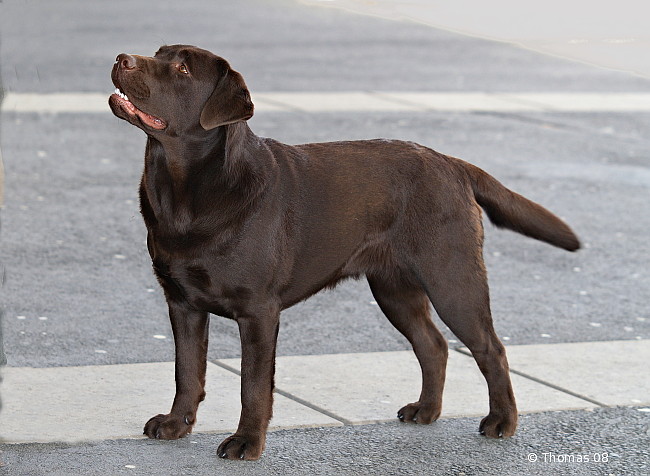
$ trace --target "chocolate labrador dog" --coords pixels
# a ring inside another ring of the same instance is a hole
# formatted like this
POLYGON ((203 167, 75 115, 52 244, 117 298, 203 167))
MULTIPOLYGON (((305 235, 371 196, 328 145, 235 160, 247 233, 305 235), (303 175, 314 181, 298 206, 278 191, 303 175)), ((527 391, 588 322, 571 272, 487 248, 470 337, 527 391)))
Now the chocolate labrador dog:
POLYGON ((505 351, 492 326, 486 274, 482 254, 483 233, 481 207, 494 224, 573 252, 581 245, 569 227, 545 208, 507 189, 482 169, 414 143, 392 140, 375 140, 289 145, 256 136, 246 124, 254 109, 244 79, 223 58, 189 45, 162 46, 153 57, 120 54, 111 72, 116 91, 108 100, 115 115, 142 129, 147 135, 144 170, 140 186, 141 211, 148 231, 147 241, 154 271, 166 295, 176 348, 176 393, 170 413, 151 417, 143 430, 150 438, 177 439, 191 432, 199 404, 204 398, 209 312, 237 321, 241 339, 241 416, 236 433, 223 441, 217 451, 221 458, 254 460, 262 454, 272 410, 276 345, 280 311, 346 278, 365 276, 380 308, 393 325, 410 341, 422 369, 422 386, 419 400, 398 410, 399 420, 426 425, 440 416, 448 350, 446 341, 430 319, 430 306, 472 353, 488 384, 490 409, 478 430, 489 438, 513 435, 518 419, 505 351))

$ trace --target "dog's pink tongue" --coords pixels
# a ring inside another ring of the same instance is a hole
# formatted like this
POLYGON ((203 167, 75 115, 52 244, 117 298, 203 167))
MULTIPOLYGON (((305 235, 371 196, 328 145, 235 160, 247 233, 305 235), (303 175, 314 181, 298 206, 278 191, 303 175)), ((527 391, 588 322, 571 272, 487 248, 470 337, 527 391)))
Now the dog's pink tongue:
POLYGON ((166 123, 161 119, 149 114, 144 112, 139 109, 132 103, 127 99, 117 94, 112 94, 119 102, 123 108, 127 110, 129 114, 138 116, 141 121, 150 127, 157 130, 161 130, 166 127, 166 123))
POLYGON ((146 113, 136 108, 135 112, 138 117, 146 124, 150 127, 159 130, 163 130, 166 126, 165 122, 159 118, 146 113))

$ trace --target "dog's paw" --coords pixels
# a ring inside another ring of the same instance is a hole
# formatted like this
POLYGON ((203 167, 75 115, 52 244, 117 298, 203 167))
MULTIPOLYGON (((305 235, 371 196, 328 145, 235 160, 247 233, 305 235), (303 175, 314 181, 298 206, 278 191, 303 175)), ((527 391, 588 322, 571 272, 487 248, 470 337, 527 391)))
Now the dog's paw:
POLYGON ((191 432, 194 421, 187 416, 181 417, 170 414, 160 414, 151 418, 145 425, 144 430, 144 434, 153 439, 159 439, 170 440, 182 438, 191 432))
POLYGON ((512 415, 504 414, 489 413, 485 418, 483 418, 479 426, 479 433, 487 437, 496 438, 509 437, 514 434, 517 426, 517 414, 512 415))
POLYGON ((217 450, 217 454, 220 458, 227 459, 254 460, 259 459, 264 449, 264 439, 244 436, 240 436, 236 434, 229 437, 220 444, 217 450))
POLYGON ((423 404, 419 402, 410 403, 399 410, 397 416, 400 421, 410 423, 425 424, 429 424, 438 419, 440 415, 441 411, 440 407, 429 404, 423 404))

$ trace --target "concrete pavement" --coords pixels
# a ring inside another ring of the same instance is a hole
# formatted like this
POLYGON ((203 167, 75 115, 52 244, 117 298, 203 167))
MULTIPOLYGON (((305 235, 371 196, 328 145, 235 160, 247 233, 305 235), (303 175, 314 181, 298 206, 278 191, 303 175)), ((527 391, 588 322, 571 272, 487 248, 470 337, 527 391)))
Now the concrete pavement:
MULTIPOLYGON (((9 443, 81 442, 140 437, 144 423, 150 416, 167 411, 174 396, 174 362, 103 366, 22 368, 9 367, 5 371, 4 410, 0 416, 0 440, 9 443)), ((275 408, 270 430, 367 424, 394 421, 398 408, 418 398, 420 384, 419 364, 411 351, 388 352, 278 357, 277 362, 275 408)), ((650 340, 508 346, 512 379, 520 413, 594 409, 599 407, 638 406, 640 411, 650 411, 650 381, 636 378, 645 372, 646 363, 650 358, 650 340)), ((208 364, 206 399, 201 405, 195 433, 227 433, 236 430, 240 407, 239 359, 219 359, 208 364)), ((463 351, 451 351, 448 364, 442 418, 473 416, 477 422, 488 413, 486 384, 473 359, 463 351)))
MULTIPOLYGON (((516 112, 599 112, 650 112, 650 93, 610 93, 606 92, 592 93, 560 93, 544 92, 508 93, 464 92, 460 93, 440 92, 358 91, 339 91, 335 92, 264 92, 252 93, 256 113, 279 112, 320 113, 349 111, 353 113, 372 112, 473 112, 511 113, 516 112)), ((72 113, 106 113, 106 92, 89 93, 51 93, 47 94, 19 93, 8 93, 1 110, 8 113, 28 113, 49 114, 72 113)))

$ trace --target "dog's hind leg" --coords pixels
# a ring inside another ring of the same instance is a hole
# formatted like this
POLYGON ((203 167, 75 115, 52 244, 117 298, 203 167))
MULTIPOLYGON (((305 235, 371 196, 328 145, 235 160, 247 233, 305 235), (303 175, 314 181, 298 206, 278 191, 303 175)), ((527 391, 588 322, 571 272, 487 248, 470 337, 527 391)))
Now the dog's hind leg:
POLYGON ((437 419, 441 412, 443 391, 448 353, 446 341, 431 320, 429 299, 422 288, 403 279, 399 280, 384 279, 377 276, 368 276, 370 288, 380 308, 390 321, 410 342, 421 367, 422 375, 422 387, 419 400, 405 406, 398 411, 398 418, 405 422, 428 424, 437 419))
POLYGON ((479 432, 490 437, 504 437, 514 435, 517 423, 517 410, 509 374, 509 368, 504 347, 495 333, 490 310, 487 277, 482 255, 482 226, 472 227, 460 220, 454 223, 446 223, 445 231, 434 238, 432 252, 419 260, 417 274, 422 282, 440 318, 471 352, 488 384, 490 410, 488 415, 480 422, 479 432))

